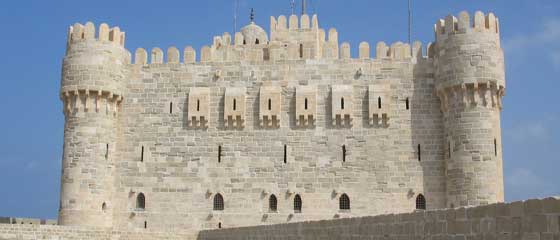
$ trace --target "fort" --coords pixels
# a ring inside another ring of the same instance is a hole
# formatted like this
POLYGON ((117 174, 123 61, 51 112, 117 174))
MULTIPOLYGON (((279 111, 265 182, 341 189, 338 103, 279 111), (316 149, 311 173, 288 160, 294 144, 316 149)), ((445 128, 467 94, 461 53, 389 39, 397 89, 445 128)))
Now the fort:
POLYGON ((0 239, 50 239, 55 236, 72 239, 348 239, 352 237, 374 239, 412 239, 419 236, 431 239, 465 237, 508 236, 500 239, 530 239, 559 239, 560 200, 554 198, 504 204, 504 193, 500 116, 505 88, 504 57, 500 44, 499 20, 492 14, 461 12, 458 17, 449 16, 435 24, 435 42, 423 47, 421 43, 377 43, 373 51, 367 42, 359 43, 357 59, 352 57, 350 43, 340 43, 337 29, 321 29, 317 15, 270 17, 270 33, 252 21, 235 34, 223 33, 197 53, 192 47, 161 49, 137 49, 132 55, 125 47, 125 33, 118 27, 75 24, 69 29, 66 55, 63 62, 60 96, 65 117, 60 206, 57 226, 0 225, 0 239))

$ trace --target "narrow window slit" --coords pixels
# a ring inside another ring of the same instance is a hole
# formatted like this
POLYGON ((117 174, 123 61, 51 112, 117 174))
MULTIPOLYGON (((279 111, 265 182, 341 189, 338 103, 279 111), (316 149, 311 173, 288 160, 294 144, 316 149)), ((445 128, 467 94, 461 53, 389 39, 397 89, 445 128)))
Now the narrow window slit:
POLYGON ((300 58, 303 58, 303 44, 300 44, 299 52, 300 58))
POLYGON ((108 160, 109 156, 109 144, 106 144, 106 146, 105 159, 108 160))
POLYGON ((494 140, 494 150, 495 156, 498 156, 497 141, 496 137, 494 140))
POLYGON ((343 162, 346 162, 346 156, 347 150, 345 145, 343 145, 342 148, 342 156, 343 154, 342 158, 343 162))
POLYGON ((271 106, 272 102, 271 99, 268 99, 268 110, 270 111, 271 110, 271 106))
POLYGON ((304 101, 304 107, 306 111, 308 108, 308 100, 306 97, 304 101))
POLYGON ((144 221, 144 228, 147 229, 147 221, 144 221))
POLYGON ((233 109, 235 112, 236 108, 236 99, 233 99, 233 109))
POLYGON ((344 98, 341 98, 341 109, 344 110, 345 106, 344 98))
POLYGON ((218 163, 221 163, 222 152, 222 148, 221 144, 218 148, 218 163))
POLYGON ((419 143, 417 146, 417 151, 418 155, 417 153, 418 157, 417 155, 418 158, 418 161, 421 161, 421 146, 419 143))
POLYGON ((197 111, 200 111, 200 101, 201 100, 197 99, 197 111))
POLYGON ((170 102, 169 107, 169 113, 172 114, 173 114, 173 104, 174 103, 170 102))
POLYGON ((287 162, 287 145, 284 145, 284 154, 283 158, 285 165, 287 162))
POLYGON ((141 159, 140 159, 142 163, 144 160, 144 146, 142 146, 141 149, 141 159))
POLYGON ((382 102, 381 97, 378 97, 378 109, 381 109, 382 107, 382 102))
POLYGON ((406 98, 405 102, 406 108, 406 110, 409 110, 410 109, 410 105, 409 98, 406 98))

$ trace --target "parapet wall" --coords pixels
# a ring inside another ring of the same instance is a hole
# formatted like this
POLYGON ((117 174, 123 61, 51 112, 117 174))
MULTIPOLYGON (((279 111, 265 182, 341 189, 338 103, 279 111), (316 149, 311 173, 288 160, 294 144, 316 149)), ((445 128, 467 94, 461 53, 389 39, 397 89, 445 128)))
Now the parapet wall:
POLYGON ((5 240, 30 240, 45 239, 52 240, 56 239, 73 240, 180 240, 192 240, 196 239, 196 234, 168 232, 152 232, 145 230, 140 230, 132 232, 128 232, 105 228, 94 228, 78 227, 60 226, 38 225, 3 224, 0 224, 0 239, 5 240))
POLYGON ((501 203, 468 208, 449 209, 429 211, 421 211, 407 214, 389 215, 308 222, 242 228, 205 231, 199 232, 198 240, 205 240, 268 239, 423 239, 556 239, 560 239, 560 198, 548 198, 543 200, 530 200, 505 204, 501 203))

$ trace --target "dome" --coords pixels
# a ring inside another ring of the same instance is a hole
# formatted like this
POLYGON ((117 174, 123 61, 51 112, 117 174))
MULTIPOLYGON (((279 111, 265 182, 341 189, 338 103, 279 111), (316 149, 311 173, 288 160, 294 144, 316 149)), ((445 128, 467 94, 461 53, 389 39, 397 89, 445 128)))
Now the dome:
POLYGON ((250 23, 250 24, 246 26, 241 29, 241 34, 243 35, 245 43, 248 44, 266 44, 268 41, 268 37, 266 31, 261 27, 257 25, 253 22, 250 23))

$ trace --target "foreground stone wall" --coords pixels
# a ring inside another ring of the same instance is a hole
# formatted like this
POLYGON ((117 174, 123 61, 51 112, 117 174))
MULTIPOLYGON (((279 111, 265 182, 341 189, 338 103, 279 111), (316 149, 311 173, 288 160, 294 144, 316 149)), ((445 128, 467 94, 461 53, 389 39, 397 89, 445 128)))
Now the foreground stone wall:
POLYGON ((38 239, 53 240, 57 240, 61 239, 68 240, 124 240, 132 239, 137 240, 170 240, 174 239, 189 240, 196 239, 195 234, 169 232, 165 233, 144 231, 140 230, 132 232, 125 232, 104 228, 75 227, 67 226, 33 225, 9 224, 0 224, 0 240, 34 240, 38 239))
POLYGON ((198 240, 273 239, 463 239, 545 239, 556 240, 560 239, 560 198, 548 198, 543 200, 531 200, 506 204, 502 203, 476 207, 415 212, 415 213, 369 217, 308 222, 219 230, 203 231, 198 235, 198 240))

